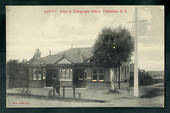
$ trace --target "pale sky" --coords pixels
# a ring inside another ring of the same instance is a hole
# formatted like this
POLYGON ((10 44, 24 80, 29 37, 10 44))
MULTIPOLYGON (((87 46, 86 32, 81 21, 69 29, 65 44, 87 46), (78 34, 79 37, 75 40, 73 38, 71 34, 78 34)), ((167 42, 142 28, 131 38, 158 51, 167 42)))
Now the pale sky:
MULTIPOLYGON (((33 55, 35 50, 39 48, 43 56, 48 56, 51 49, 52 54, 71 48, 71 44, 74 47, 92 47, 96 39, 102 28, 106 27, 115 28, 121 26, 126 28, 133 34, 133 24, 127 22, 133 21, 134 15, 134 7, 126 6, 63 6, 6 6, 6 32, 7 60, 12 59, 18 59, 20 60, 25 59, 29 60, 33 55), (104 10, 110 10, 119 11, 117 12, 107 13, 102 11, 104 10), (97 10, 102 12, 99 13, 92 13, 91 10, 97 10), (82 13, 74 12, 74 10, 85 11, 82 13), (70 10, 73 13, 62 13, 70 10), (45 11, 52 11, 46 14, 45 11), (125 11, 120 14, 120 10, 125 11)), ((139 64, 139 68, 147 70, 164 70, 164 6, 150 6, 144 7, 140 6, 138 9, 138 20, 148 20, 144 23, 140 22, 138 31, 144 35, 139 34, 138 39, 138 50, 139 56, 138 60, 139 64), (144 25, 146 22, 148 25, 145 29, 144 25)))

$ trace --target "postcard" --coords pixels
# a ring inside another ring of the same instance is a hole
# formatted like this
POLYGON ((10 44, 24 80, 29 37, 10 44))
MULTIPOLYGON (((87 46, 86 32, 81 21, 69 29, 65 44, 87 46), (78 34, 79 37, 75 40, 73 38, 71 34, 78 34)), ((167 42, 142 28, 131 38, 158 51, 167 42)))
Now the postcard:
POLYGON ((76 5, 66 6, 62 5, 44 6, 17 6, 7 5, 6 8, 6 108, 26 108, 77 107, 164 107, 164 75, 164 10, 164 6, 137 6, 101 5, 82 6, 76 5))

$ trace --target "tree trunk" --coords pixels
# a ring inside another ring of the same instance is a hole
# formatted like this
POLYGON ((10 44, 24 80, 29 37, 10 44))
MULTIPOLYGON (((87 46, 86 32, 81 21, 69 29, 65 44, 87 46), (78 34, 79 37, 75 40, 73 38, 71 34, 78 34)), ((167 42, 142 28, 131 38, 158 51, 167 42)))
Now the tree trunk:
POLYGON ((114 83, 115 79, 115 73, 114 68, 110 68, 110 72, 111 80, 111 89, 112 91, 116 91, 115 82, 114 83))
POLYGON ((118 80, 119 90, 120 88, 120 72, 121 74, 120 66, 118 67, 119 71, 118 80))

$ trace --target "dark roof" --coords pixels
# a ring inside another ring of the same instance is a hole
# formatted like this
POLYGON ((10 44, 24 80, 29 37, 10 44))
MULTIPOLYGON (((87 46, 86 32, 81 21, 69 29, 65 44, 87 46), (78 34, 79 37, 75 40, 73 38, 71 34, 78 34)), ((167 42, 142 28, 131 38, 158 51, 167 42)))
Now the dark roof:
POLYGON ((33 58, 29 60, 31 61, 28 62, 28 64, 38 65, 39 64, 54 64, 60 60, 64 58, 73 63, 80 63, 84 62, 84 61, 92 56, 93 56, 93 49, 90 47, 86 47, 84 48, 72 48, 58 53, 53 55, 48 55, 50 56, 43 57, 39 59, 35 60, 33 58))

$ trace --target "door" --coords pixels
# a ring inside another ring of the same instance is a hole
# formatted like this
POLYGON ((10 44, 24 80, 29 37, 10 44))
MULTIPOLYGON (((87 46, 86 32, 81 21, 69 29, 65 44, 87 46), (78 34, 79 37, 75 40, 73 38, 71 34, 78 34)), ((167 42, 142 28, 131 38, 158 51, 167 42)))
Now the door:
POLYGON ((85 85, 86 81, 85 78, 86 80, 86 70, 84 69, 75 69, 74 72, 74 85, 77 87, 85 87, 86 83, 85 85))
POLYGON ((46 87, 52 87, 55 81, 59 81, 59 78, 58 69, 47 69, 46 78, 46 87))

